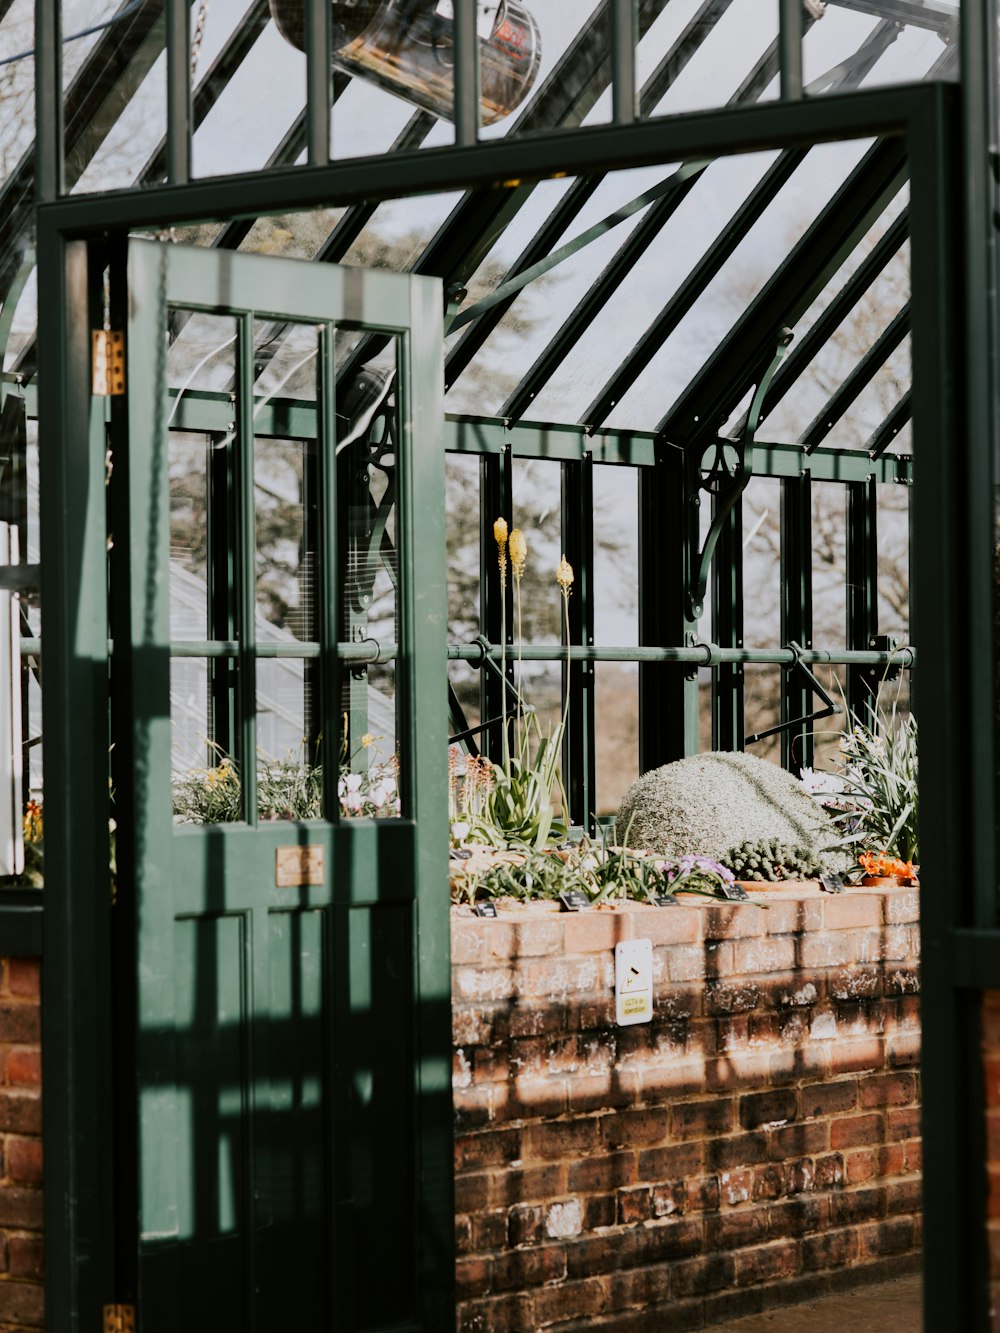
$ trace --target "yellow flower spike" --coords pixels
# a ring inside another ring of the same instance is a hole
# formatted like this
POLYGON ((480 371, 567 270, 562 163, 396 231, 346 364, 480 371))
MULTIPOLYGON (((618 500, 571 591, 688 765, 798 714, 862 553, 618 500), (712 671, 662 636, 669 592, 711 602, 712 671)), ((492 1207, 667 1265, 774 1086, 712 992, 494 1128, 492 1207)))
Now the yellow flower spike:
POLYGON ((572 567, 563 554, 557 569, 556 576, 556 581, 563 593, 563 595, 568 597, 575 577, 572 567))
POLYGON ((361 738, 360 744, 363 749, 366 749, 373 745, 375 741, 375 737, 370 732, 366 732, 361 738))
POLYGON ((516 528, 511 531, 509 539, 509 551, 514 578, 519 581, 523 577, 527 555, 527 544, 523 533, 520 529, 516 528))
POLYGON ((493 531, 498 550, 498 564, 501 572, 506 572, 506 553, 508 541, 508 526, 504 517, 499 517, 493 525, 493 531))

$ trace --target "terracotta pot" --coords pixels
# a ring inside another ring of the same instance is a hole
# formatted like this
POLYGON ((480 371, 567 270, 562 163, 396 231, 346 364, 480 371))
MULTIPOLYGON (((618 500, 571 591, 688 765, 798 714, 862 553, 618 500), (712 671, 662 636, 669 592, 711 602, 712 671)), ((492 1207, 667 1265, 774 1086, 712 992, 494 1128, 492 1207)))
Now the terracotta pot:
POLYGON ((864 875, 860 881, 861 885, 867 887, 886 888, 899 886, 906 882, 900 876, 880 876, 864 875))

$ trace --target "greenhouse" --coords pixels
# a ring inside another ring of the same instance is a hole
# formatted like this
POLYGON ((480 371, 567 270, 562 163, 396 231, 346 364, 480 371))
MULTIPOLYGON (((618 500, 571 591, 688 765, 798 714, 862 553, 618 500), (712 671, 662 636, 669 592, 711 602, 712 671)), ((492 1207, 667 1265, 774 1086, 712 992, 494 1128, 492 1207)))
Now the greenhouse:
POLYGON ((987 0, 0 0, 0 681, 0 1328, 15 1330, 339 1329, 347 1333, 694 1330, 903 1283, 897 1326, 1000 1330, 1000 939, 997 917, 998 582, 1000 15, 987 0))

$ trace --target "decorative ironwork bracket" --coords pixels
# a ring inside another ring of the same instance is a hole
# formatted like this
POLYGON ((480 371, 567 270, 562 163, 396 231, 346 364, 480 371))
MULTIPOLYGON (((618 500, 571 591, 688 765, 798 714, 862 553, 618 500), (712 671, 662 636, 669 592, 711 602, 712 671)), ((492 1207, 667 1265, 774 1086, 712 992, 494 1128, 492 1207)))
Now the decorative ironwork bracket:
POLYGON ((826 707, 798 718, 789 719, 773 727, 744 738, 744 747, 758 742, 764 739, 827 717, 842 714, 843 708, 832 699, 819 680, 802 659, 801 655, 803 650, 799 644, 791 640, 787 646, 795 655, 795 661, 784 669, 790 672, 797 670, 805 676, 813 692, 819 696, 826 707))
POLYGON ((758 383, 746 420, 742 440, 719 436, 714 443, 715 455, 707 475, 701 480, 701 488, 715 495, 717 500, 714 516, 703 546, 691 564, 698 564, 688 592, 687 607, 689 619, 696 620, 702 616, 712 557, 729 515, 748 484, 753 472, 755 434, 760 418, 766 393, 781 361, 794 336, 792 330, 786 327, 781 331, 774 356, 758 383))

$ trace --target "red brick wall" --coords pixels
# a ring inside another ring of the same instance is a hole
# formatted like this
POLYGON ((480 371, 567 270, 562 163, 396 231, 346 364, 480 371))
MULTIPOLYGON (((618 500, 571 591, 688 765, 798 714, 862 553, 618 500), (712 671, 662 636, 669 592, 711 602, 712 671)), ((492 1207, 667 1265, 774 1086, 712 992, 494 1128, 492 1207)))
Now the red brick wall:
POLYGON ((768 896, 770 907, 715 905, 562 915, 526 908, 483 921, 455 909, 452 920, 459 1324, 460 1333, 584 1329, 599 1333, 677 1332, 914 1266, 919 1234, 917 894, 908 890, 829 897, 807 890, 768 896), (613 1009, 613 945, 627 936, 653 939, 656 1011, 653 1023, 617 1029, 613 1009))
POLYGON ((38 959, 0 959, 0 1332, 43 1328, 43 1292, 41 1094, 40 1042, 40 969, 38 959))

